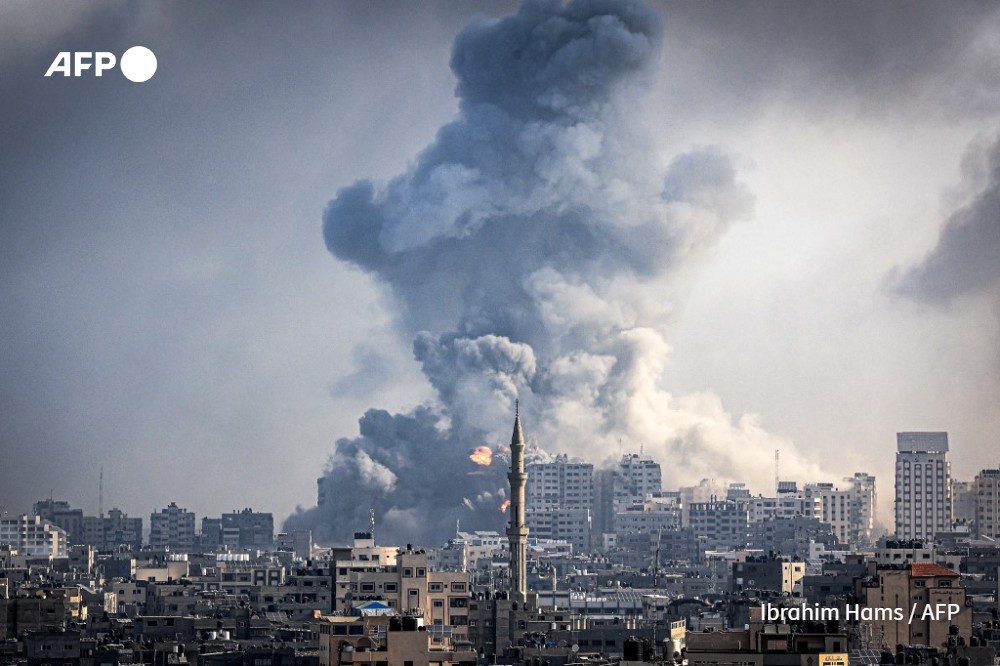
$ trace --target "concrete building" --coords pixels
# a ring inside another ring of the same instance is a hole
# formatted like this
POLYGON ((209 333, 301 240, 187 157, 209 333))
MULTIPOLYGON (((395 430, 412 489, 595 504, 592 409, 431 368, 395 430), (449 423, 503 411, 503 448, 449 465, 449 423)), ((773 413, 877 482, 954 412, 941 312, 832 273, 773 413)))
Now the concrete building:
POLYGON ((470 588, 470 578, 466 572, 446 572, 430 570, 426 551, 408 548, 397 553, 395 565, 384 567, 376 571, 355 571, 349 575, 349 591, 344 601, 344 607, 356 609, 372 601, 381 602, 397 613, 420 618, 429 627, 448 627, 448 635, 465 640, 468 636, 470 588))
POLYGON ((829 525, 821 523, 819 519, 800 516, 788 518, 773 518, 749 524, 749 544, 751 548, 766 553, 773 553, 786 556, 804 557, 810 552, 810 547, 820 543, 826 550, 833 550, 839 544, 829 525))
POLYGON ((681 526, 681 509, 675 498, 651 498, 640 504, 634 504, 621 511, 615 513, 614 531, 619 543, 623 543, 628 535, 643 534, 654 536, 662 532, 679 530, 681 526))
POLYGON ((477 653, 465 647, 459 648, 447 633, 424 625, 418 618, 408 617, 399 618, 379 617, 342 617, 328 616, 319 619, 319 666, 384 666, 388 665, 413 666, 474 666, 477 662, 477 653))
POLYGON ((65 531, 39 515, 29 516, 24 514, 16 518, 0 518, 0 545, 6 545, 16 549, 21 554, 30 557, 66 557, 68 545, 67 535, 65 531))
POLYGON ((932 563, 914 563, 900 569, 879 568, 875 577, 866 581, 860 590, 862 600, 869 609, 878 610, 877 619, 861 621, 861 635, 874 646, 921 645, 939 647, 948 643, 951 625, 957 626, 958 635, 968 641, 972 634, 972 608, 966 605, 966 593, 962 587, 958 573, 932 563), (937 608, 946 608, 950 605, 959 609, 958 614, 946 621, 938 618, 937 608), (889 610, 895 610, 895 615, 890 615, 889 610))
POLYGON ((874 539, 875 519, 875 513, 877 502, 876 477, 863 472, 856 472, 853 476, 846 479, 851 485, 851 515, 849 531, 849 542, 856 547, 866 547, 872 544, 874 539))
POLYGON ((972 491, 974 502, 974 531, 978 536, 993 539, 1000 539, 1000 469, 983 469, 975 478, 972 491))
POLYGON ((158 513, 151 513, 149 545, 154 548, 162 548, 180 552, 190 552, 193 548, 195 540, 195 514, 177 506, 176 502, 172 502, 158 513))
POLYGON ((768 591, 790 595, 797 592, 801 592, 801 582, 806 572, 805 561, 793 561, 764 557, 758 558, 748 558, 743 562, 736 562, 732 563, 731 591, 735 593, 743 591, 768 591))
POLYGON ((654 495, 662 491, 662 473, 660 464, 651 459, 644 459, 638 454, 625 454, 619 462, 615 470, 613 485, 613 508, 615 513, 623 511, 630 506, 644 503, 647 497, 654 495))
POLYGON ((0 598, 0 640, 12 639, 31 631, 42 631, 50 627, 63 627, 66 620, 68 607, 63 589, 40 590, 40 594, 28 598, 22 597, 0 598))
POLYGON ((729 499, 690 503, 689 509, 689 519, 691 527, 702 551, 709 550, 740 550, 745 549, 748 541, 748 518, 745 504, 729 499))
POLYGON ((45 520, 62 529, 66 534, 68 544, 84 543, 82 539, 84 535, 84 518, 82 509, 72 509, 68 501, 48 499, 35 502, 32 509, 32 515, 40 516, 45 520))
POLYGON ((118 508, 113 508, 104 516, 86 516, 83 523, 84 531, 83 543, 104 551, 110 551, 126 548, 135 551, 141 550, 143 535, 143 522, 141 517, 130 517, 118 508))
POLYGON ((331 550, 330 561, 334 579, 334 610, 342 611, 348 608, 352 583, 358 580, 357 573, 378 573, 396 565, 398 547, 377 546, 372 534, 368 532, 355 532, 353 545, 349 547, 336 547, 331 550))
POLYGON ((565 455, 559 455, 553 462, 532 464, 527 467, 527 478, 525 490, 525 521, 534 536, 545 539, 561 539, 572 543, 577 552, 589 551, 591 543, 592 511, 594 491, 594 472, 592 464, 570 459, 565 455))
POLYGON ((976 521, 976 496, 975 481, 961 481, 952 479, 952 510, 953 525, 958 528, 965 526, 972 528, 976 521))
POLYGON ((748 504, 748 519, 751 524, 763 522, 769 520, 785 520, 797 517, 822 519, 822 503, 820 497, 799 497, 783 494, 777 497, 766 497, 760 496, 750 498, 748 504))
POLYGON ((287 533, 283 532, 278 534, 275 538, 275 547, 279 550, 285 550, 293 552, 296 557, 303 559, 310 559, 314 544, 311 530, 299 529, 287 533))
POLYGON ((952 505, 950 464, 947 459, 948 439, 946 432, 902 432, 897 434, 897 449, 895 469, 895 537, 904 540, 932 540, 936 533, 950 530, 952 525, 952 505))
POLYGON ((223 546, 230 549, 267 549, 273 546, 274 538, 274 522, 272 513, 255 512, 249 508, 222 514, 220 518, 203 517, 201 547, 212 550, 223 546))
POLYGON ((797 489, 795 482, 779 482, 779 497, 788 497, 793 495, 806 500, 819 500, 819 520, 829 527, 840 543, 852 545, 856 548, 867 547, 872 544, 874 533, 875 510, 877 499, 875 481, 875 476, 862 472, 858 472, 844 480, 848 485, 842 489, 829 482, 807 484, 801 489, 797 489))

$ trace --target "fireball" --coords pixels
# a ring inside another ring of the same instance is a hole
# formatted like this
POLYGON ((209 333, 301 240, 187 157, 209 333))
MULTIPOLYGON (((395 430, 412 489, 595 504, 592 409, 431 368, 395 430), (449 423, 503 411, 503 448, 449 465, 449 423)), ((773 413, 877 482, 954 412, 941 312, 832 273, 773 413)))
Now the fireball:
POLYGON ((484 446, 479 446, 470 454, 469 459, 478 465, 485 466, 491 465, 493 454, 492 450, 488 447, 484 446))
POLYGON ((510 499, 506 500, 500 505, 499 509, 501 513, 503 513, 507 510, 511 503, 510 499))

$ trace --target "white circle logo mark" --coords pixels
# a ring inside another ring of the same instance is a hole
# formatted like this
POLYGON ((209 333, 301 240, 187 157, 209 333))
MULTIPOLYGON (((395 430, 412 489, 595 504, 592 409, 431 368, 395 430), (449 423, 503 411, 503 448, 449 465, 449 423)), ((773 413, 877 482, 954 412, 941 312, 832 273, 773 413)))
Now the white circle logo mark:
POLYGON ((157 67, 157 58, 151 50, 143 46, 133 46, 123 53, 120 59, 119 65, 123 75, 132 82, 142 83, 148 80, 155 74, 157 67))

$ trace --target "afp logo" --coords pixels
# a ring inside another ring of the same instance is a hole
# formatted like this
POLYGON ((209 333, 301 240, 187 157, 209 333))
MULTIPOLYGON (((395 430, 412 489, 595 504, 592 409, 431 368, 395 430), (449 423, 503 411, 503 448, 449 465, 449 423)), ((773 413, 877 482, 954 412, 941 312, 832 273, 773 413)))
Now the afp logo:
MULTIPOLYGON (((99 77, 116 66, 116 55, 110 52, 98 52, 79 51, 75 52, 59 52, 46 72, 45 78, 60 74, 65 77, 79 77, 89 75, 99 77)), ((143 46, 133 46, 124 52, 118 62, 122 73, 128 80, 139 83, 147 81, 155 74, 157 67, 157 59, 151 50, 143 46)))

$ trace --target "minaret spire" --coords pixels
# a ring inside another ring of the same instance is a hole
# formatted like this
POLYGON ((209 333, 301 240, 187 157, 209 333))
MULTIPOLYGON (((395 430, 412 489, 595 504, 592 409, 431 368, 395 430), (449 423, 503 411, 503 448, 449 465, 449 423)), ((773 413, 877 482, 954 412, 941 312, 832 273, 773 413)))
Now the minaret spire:
POLYGON ((527 475, 524 466, 524 438, 519 415, 519 401, 515 400, 515 419, 511 442, 511 468, 508 474, 511 501, 510 512, 511 519, 507 530, 510 552, 510 568, 511 580, 510 599, 523 604, 527 601, 526 566, 528 529, 525 524, 525 491, 527 475))

